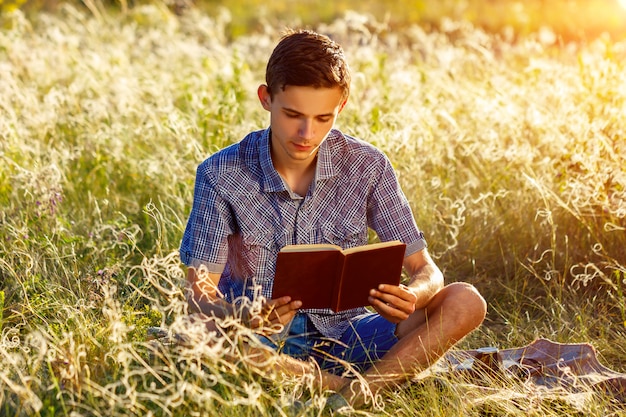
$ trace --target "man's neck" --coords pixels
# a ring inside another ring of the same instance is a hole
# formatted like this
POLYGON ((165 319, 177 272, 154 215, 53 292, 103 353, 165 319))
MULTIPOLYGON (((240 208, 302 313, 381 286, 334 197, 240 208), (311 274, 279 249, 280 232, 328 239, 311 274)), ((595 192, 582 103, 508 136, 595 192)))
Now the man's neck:
POLYGON ((276 170, 291 190, 297 194, 303 197, 307 195, 310 186, 315 176, 317 161, 317 156, 315 159, 307 164, 292 164, 288 166, 275 166, 276 170))

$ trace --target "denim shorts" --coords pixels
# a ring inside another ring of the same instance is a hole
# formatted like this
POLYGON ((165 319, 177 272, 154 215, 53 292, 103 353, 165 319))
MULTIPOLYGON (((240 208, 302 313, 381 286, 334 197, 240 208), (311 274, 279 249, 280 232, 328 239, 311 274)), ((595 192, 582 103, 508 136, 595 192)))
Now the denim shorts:
POLYGON ((389 351, 398 340, 395 334, 396 325, 388 321, 378 314, 373 312, 363 314, 350 319, 350 326, 338 340, 325 337, 316 329, 305 313, 298 313, 280 334, 270 337, 260 336, 262 342, 280 352, 299 359, 305 360, 310 357, 314 358, 321 368, 335 374, 341 374, 352 366, 357 372, 362 372, 371 366, 389 351))

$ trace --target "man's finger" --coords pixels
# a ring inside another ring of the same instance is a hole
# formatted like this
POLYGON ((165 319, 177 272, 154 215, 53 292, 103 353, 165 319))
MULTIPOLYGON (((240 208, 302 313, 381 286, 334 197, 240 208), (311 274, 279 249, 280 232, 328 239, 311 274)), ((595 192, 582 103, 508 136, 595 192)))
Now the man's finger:
POLYGON ((402 310, 398 309, 394 305, 385 303, 380 300, 375 299, 371 304, 379 314, 391 322, 398 323, 404 320, 408 317, 408 314, 402 310))

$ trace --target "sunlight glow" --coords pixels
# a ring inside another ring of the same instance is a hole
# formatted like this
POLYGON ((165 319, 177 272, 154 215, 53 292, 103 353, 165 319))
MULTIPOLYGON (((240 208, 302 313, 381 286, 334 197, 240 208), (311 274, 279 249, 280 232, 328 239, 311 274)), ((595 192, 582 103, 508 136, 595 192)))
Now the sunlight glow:
POLYGON ((625 10, 626 8, 626 0, 618 0, 618 2, 625 10))

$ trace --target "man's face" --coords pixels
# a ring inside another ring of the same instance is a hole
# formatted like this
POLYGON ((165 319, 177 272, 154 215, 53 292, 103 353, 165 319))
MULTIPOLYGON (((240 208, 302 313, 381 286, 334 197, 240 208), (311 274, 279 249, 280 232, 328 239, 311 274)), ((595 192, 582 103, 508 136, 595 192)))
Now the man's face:
POLYGON ((271 112, 271 120, 272 140, 271 145, 273 162, 277 168, 302 164, 307 165, 313 162, 319 147, 326 138, 343 106, 345 101, 339 88, 316 88, 304 86, 288 86, 283 90, 276 92, 271 99, 266 86, 260 86, 259 91, 259 98, 264 108, 271 112))

